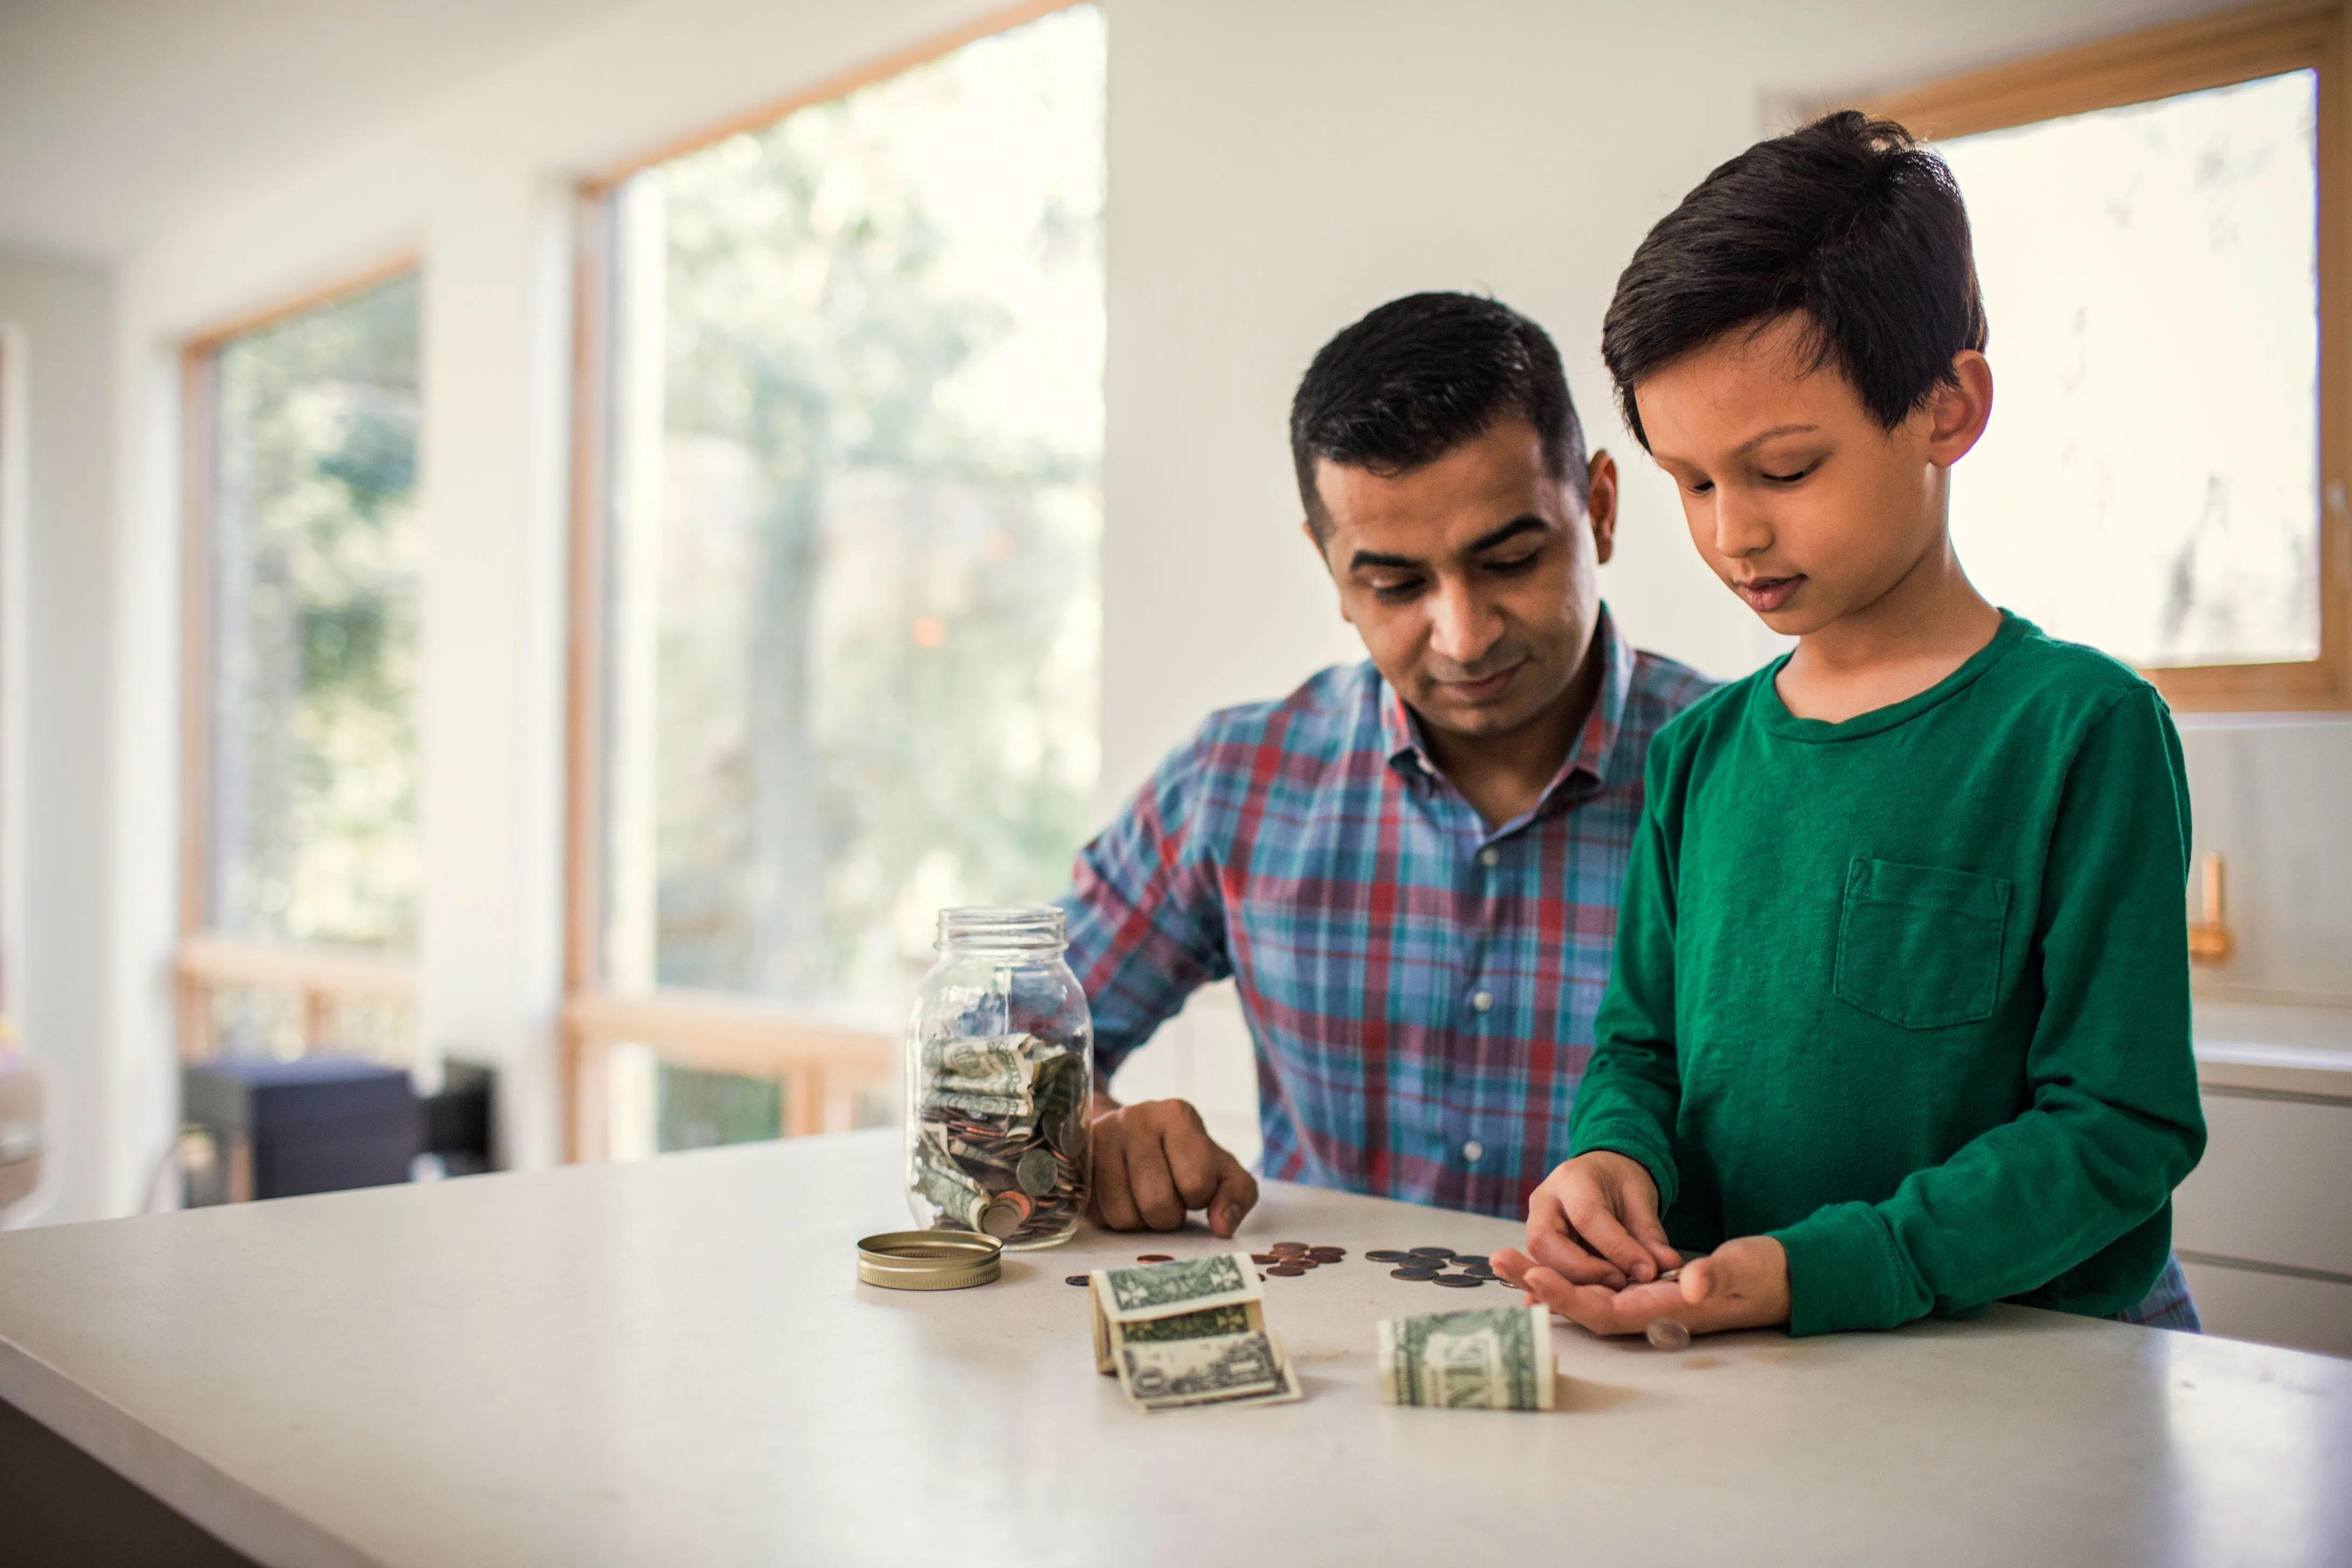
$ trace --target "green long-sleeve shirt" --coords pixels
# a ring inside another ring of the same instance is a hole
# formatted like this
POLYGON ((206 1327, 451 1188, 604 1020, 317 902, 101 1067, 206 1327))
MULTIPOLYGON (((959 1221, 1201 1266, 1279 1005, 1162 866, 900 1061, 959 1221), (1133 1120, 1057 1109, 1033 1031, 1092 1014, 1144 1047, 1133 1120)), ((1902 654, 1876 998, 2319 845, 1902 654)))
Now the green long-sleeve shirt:
POLYGON ((2184 910, 2190 814, 2178 736, 2158 694, 2126 667, 2010 616, 1988 646, 1931 690, 1839 724, 1793 717, 1775 690, 1779 663, 1713 694, 1658 733, 1647 759, 1645 815, 1630 861, 1612 975, 1571 1120, 1571 1151, 1614 1150, 1642 1162, 1657 1182, 1670 1237, 1687 1251, 1767 1232, 1788 1251, 1795 1334, 1886 1326, 2009 1299, 2084 1314, 2114 1314, 2143 1299, 2169 1253, 2170 1192, 2200 1157, 2205 1136, 2192 1061, 2184 910))

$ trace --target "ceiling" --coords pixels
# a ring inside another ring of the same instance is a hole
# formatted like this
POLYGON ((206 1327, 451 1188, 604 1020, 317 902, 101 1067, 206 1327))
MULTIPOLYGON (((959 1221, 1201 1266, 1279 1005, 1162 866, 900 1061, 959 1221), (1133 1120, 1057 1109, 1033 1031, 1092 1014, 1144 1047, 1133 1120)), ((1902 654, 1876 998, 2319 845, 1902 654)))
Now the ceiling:
POLYGON ((230 194, 435 100, 614 9, 625 0, 0 0, 0 245, 110 260, 230 194))

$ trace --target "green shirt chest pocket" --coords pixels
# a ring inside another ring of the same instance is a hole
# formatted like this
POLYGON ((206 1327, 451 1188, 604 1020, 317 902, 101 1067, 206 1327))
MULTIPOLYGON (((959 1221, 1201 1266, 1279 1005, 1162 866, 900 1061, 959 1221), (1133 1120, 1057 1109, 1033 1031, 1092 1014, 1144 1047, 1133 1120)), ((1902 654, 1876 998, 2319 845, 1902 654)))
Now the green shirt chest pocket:
POLYGON ((1907 1029, 1930 1029, 1979 1021, 1990 1016, 1998 1000, 2005 925, 2012 888, 2006 879, 1947 868, 1914 866, 1858 857, 1849 861, 1833 975, 1835 995, 1862 1011, 1907 1029))

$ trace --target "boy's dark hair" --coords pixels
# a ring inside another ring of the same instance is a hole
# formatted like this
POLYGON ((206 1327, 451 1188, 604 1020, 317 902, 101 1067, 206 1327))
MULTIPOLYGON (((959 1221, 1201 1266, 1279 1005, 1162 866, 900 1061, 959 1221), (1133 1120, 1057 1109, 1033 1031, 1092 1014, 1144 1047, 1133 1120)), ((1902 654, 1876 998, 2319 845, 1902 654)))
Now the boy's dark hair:
POLYGON ((1496 300, 1457 293, 1432 292, 1407 296, 1379 307, 1335 336, 1315 357, 1294 396, 1289 428, 1297 479, 1308 522, 1319 541, 1328 526, 1315 483, 1318 458, 1392 478, 1438 459, 1508 416, 1523 418, 1539 433, 1543 458, 1551 477, 1566 481, 1581 504, 1588 497, 1584 441, 1557 348, 1538 325, 1496 300))
POLYGON ((1828 115, 1794 132, 1760 142, 1715 170, 1646 236, 1621 277, 1603 323, 1602 350, 1626 425, 1647 449, 1633 391, 1638 382, 1734 330, 1758 330, 1798 311, 1812 321, 1811 370, 1833 364, 1879 423, 1891 430, 1921 406, 1938 385, 1956 384, 1950 363, 1961 350, 1982 350, 1988 340, 1965 207, 1949 169, 1899 125, 1850 110, 1828 115))

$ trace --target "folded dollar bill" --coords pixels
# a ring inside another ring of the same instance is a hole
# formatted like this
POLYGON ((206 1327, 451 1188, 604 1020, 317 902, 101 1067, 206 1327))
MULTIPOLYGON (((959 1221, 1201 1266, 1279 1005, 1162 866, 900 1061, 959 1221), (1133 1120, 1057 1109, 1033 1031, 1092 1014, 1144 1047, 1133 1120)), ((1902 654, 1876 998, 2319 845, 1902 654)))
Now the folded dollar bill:
POLYGON ((1547 1308, 1538 1305, 1440 1312, 1378 1321, 1377 1366, 1382 1402, 1389 1405, 1508 1410, 1552 1410, 1556 1373, 1547 1308))
POLYGON ((1199 1406, 1272 1404, 1301 1398, 1295 1373, 1278 1341, 1265 1326, 1262 1287, 1249 1255, 1239 1253, 1097 1270, 1089 1275, 1097 1372, 1117 1377, 1130 1404, 1145 1412, 1199 1406))

